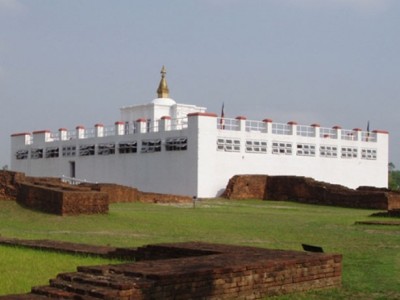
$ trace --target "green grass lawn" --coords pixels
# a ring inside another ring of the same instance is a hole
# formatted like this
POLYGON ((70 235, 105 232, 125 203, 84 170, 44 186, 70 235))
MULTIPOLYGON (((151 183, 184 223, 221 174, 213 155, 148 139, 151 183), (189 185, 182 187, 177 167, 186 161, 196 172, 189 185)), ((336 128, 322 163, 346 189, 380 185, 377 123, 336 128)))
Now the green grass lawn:
MULTIPOLYGON (((312 244, 322 246, 326 252, 334 252, 343 254, 343 287, 338 290, 323 291, 279 297, 279 299, 400 299, 400 226, 390 226, 353 225, 355 221, 383 219, 369 216, 374 210, 351 209, 308 205, 286 202, 248 200, 244 201, 231 201, 216 199, 200 202, 194 210, 191 205, 170 205, 134 203, 112 204, 108 215, 65 217, 44 214, 21 208, 14 202, 0 201, 0 236, 30 239, 52 239, 92 244, 118 246, 139 246, 151 243, 188 241, 199 241, 236 244, 278 249, 302 250, 301 243, 312 244)), ((35 266, 48 263, 46 259, 40 260, 41 251, 17 249, 11 249, 11 253, 18 250, 13 259, 8 259, 9 255, 1 255, 0 294, 23 292, 27 290, 7 290, 3 283, 3 277, 7 275, 7 282, 14 281, 6 270, 31 263, 35 266), (26 255, 33 258, 20 262, 18 258, 26 255)), ((79 261, 67 263, 74 268, 78 265, 91 264, 93 258, 81 257, 79 261)), ((62 262, 75 257, 68 255, 53 254, 62 262)), ((10 253, 10 247, 0 246, 0 253, 10 253)), ((50 279, 59 271, 55 270, 42 276, 50 279)), ((28 285, 35 285, 35 273, 27 276, 31 280, 28 285)), ((43 284, 38 277, 38 284, 43 284)))

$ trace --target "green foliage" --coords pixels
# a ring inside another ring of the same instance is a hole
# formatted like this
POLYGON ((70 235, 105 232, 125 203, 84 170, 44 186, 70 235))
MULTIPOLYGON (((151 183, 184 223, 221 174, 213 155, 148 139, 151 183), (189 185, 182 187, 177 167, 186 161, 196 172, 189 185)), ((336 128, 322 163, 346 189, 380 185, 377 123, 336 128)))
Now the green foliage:
MULTIPOLYGON (((326 252, 343 253, 343 288, 281 297, 276 299, 400 299, 400 251, 400 226, 382 226, 354 225, 355 221, 381 219, 369 216, 376 210, 349 209, 334 207, 308 205, 288 202, 262 201, 253 200, 241 201, 231 201, 214 199, 198 202, 195 209, 189 204, 164 205, 160 204, 126 203, 112 204, 108 215, 99 215, 68 217, 53 216, 20 208, 15 202, 0 201, 0 235, 7 237, 62 240, 92 244, 133 247, 151 243, 193 241, 217 242, 280 249, 301 250, 302 243, 322 246, 326 252)), ((4 294, 5 290, 1 285, 4 275, 0 275, 0 294, 4 294)), ((57 271, 42 275, 48 279, 54 276, 57 271)), ((7 262, 7 255, 0 258, 2 263, 7 262)), ((35 265, 38 258, 32 257, 31 262, 35 265)), ((1 269, 1 274, 10 274, 1 269)), ((12 265, 18 265, 18 258, 12 265)), ((32 280, 37 276, 31 274, 32 280)), ((65 260, 63 255, 59 260, 65 260)))
POLYGON ((31 249, 7 246, 0 246, 0 279, 0 294, 25 293, 29 292, 32 286, 43 285, 47 285, 50 278, 54 278, 59 273, 76 271, 76 267, 80 265, 96 265, 110 263, 110 262, 117 263, 117 260, 108 260, 97 257, 63 254, 54 252, 35 250, 31 249))
POLYGON ((394 170, 389 173, 389 188, 392 190, 400 190, 400 171, 396 170, 396 171, 394 170))

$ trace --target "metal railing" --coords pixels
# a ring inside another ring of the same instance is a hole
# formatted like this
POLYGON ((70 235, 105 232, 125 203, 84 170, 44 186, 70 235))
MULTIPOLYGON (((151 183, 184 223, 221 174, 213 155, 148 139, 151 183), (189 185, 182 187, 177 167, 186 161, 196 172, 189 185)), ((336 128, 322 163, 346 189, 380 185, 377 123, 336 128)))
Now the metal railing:
POLYGON ((73 185, 78 185, 82 183, 87 183, 96 184, 99 182, 94 182, 86 180, 87 179, 79 179, 72 177, 68 177, 64 175, 62 175, 61 180, 62 182, 67 183, 73 185))

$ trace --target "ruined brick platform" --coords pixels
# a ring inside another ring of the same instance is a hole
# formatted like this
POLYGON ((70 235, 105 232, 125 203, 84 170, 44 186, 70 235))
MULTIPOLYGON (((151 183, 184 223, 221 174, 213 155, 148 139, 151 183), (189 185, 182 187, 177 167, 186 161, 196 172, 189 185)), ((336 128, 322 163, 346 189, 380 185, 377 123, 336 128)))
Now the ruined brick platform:
POLYGON ((46 299, 50 298, 67 299, 208 299, 261 299, 267 296, 306 291, 317 289, 341 287, 342 256, 338 254, 328 254, 264 249, 260 248, 193 242, 188 243, 148 245, 131 251, 135 256, 136 262, 113 265, 79 267, 77 272, 59 274, 56 278, 51 280, 49 286, 33 287, 30 294, 2 296, 0 299, 46 299))

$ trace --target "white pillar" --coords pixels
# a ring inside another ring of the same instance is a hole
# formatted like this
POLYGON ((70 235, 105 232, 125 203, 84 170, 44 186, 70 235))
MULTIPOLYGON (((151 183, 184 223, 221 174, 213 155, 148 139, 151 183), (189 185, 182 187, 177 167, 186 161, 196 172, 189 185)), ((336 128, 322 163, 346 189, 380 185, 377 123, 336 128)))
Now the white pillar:
POLYGON ((136 126, 137 130, 135 130, 139 133, 145 133, 147 132, 147 128, 146 128, 147 126, 146 119, 142 118, 136 120, 136 126))
POLYGON ((314 136, 315 138, 319 138, 320 136, 320 124, 314 123, 315 124, 311 124, 311 127, 315 128, 314 129, 314 136))
POLYGON ((336 129, 335 138, 337 139, 341 139, 341 131, 342 127, 340 126, 336 126, 338 125, 332 127, 335 131, 336 129))
POLYGON ((95 137, 103 137, 104 135, 104 125, 102 124, 95 124, 95 137))
POLYGON ((289 121, 287 124, 291 126, 290 131, 291 131, 291 135, 297 135, 297 122, 293 121, 289 121))
POLYGON ((171 117, 167 116, 163 116, 160 121, 159 124, 159 131, 161 132, 166 131, 170 131, 171 129, 171 117))
POLYGON ((272 124, 273 120, 271 119, 267 119, 269 118, 263 120, 263 121, 265 124, 265 131, 262 131, 268 133, 272 133, 272 124))
POLYGON ((84 139, 85 137, 85 127, 83 126, 76 126, 76 138, 79 139, 84 139))
POLYGON ((239 131, 245 131, 246 129, 246 122, 247 118, 244 116, 238 116, 235 118, 239 124, 239 131))
POLYGON ((116 123, 115 121, 115 135, 124 135, 124 122, 117 121, 116 123))
POLYGON ((61 141, 66 140, 67 140, 67 129, 65 128, 60 128, 59 131, 59 136, 61 141))

